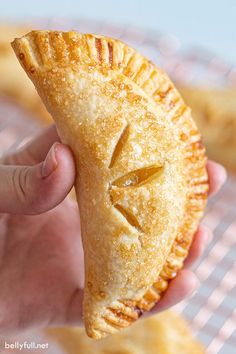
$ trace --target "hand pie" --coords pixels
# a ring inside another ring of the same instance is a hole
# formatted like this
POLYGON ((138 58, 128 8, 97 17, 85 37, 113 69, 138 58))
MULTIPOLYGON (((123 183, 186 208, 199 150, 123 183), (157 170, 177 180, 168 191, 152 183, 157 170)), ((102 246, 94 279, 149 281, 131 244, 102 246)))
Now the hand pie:
POLYGON ((168 282, 182 266, 206 202, 208 188, 205 156, 199 133, 187 107, 167 76, 136 51, 117 40, 95 35, 72 32, 33 31, 12 44, 19 61, 35 85, 42 99, 55 121, 62 141, 70 146, 74 154, 77 170, 75 185, 80 212, 85 259, 84 321, 88 336, 98 339, 129 325, 139 318, 143 312, 151 309, 167 288, 168 282))
POLYGON ((53 340, 55 344, 59 346, 63 353, 68 354, 156 354, 204 354, 205 351, 200 343, 194 339, 186 321, 180 316, 171 311, 167 311, 162 313, 137 322, 135 325, 114 335, 99 341, 92 341, 86 336, 83 329, 79 328, 50 328, 46 330, 47 340, 49 341, 53 340))

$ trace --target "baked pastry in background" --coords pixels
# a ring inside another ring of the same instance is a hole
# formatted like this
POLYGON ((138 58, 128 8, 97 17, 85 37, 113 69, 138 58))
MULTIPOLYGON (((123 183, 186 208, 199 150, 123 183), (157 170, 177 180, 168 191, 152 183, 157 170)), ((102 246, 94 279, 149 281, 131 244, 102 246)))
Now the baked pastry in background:
POLYGON ((27 32, 27 28, 11 24, 1 24, 0 25, 0 95, 3 95, 19 104, 23 108, 32 113, 32 116, 39 119, 42 123, 52 122, 52 119, 42 103, 32 83, 27 78, 22 71, 15 57, 14 52, 11 47, 10 43, 14 37, 22 35, 27 32))
POLYGON ((61 140, 72 148, 77 166, 76 190, 80 211, 85 258, 84 323, 89 336, 98 339, 129 325, 137 320, 143 312, 151 309, 168 287, 168 283, 182 266, 206 203, 208 188, 205 151, 198 131, 188 108, 167 76, 139 53, 119 41, 105 37, 73 32, 33 31, 20 39, 16 39, 12 45, 21 64, 35 85, 43 101, 56 123, 61 140))
POLYGON ((93 341, 86 336, 83 329, 70 327, 66 328, 53 328, 46 331, 47 335, 58 344, 65 354, 204 354, 205 352, 201 344, 194 339, 185 320, 178 315, 170 311, 167 311, 162 313, 137 322, 134 326, 130 327, 119 333, 99 341, 93 341))
POLYGON ((236 92, 236 88, 216 89, 211 89, 196 87, 188 87, 180 87, 180 91, 188 105, 191 107, 193 116, 203 136, 203 140, 206 146, 208 156, 216 161, 223 164, 226 168, 235 173, 236 173, 236 92))

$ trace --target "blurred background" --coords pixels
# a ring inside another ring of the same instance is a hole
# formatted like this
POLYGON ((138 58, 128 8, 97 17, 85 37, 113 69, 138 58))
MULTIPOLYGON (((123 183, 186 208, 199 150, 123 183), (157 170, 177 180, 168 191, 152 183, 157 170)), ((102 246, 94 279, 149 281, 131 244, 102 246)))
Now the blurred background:
POLYGON ((77 0, 55 1, 56 0, 48 1, 47 0, 35 1, 23 0, 19 1, 6 1, 1 3, 0 14, 1 18, 26 19, 30 17, 42 17, 46 16, 53 17, 62 17, 84 18, 112 22, 118 24, 134 25, 139 27, 152 29, 175 35, 180 40, 183 45, 201 45, 230 61, 236 64, 236 52, 235 39, 236 31, 235 24, 236 2, 232 0, 219 1, 209 0, 190 1, 186 0, 173 1, 169 0, 165 1, 155 0, 121 0, 117 1, 105 0, 98 1, 94 0, 86 1, 77 0))
POLYGON ((0 154, 5 154, 15 150, 51 122, 51 118, 43 106, 36 92, 18 63, 10 46, 10 41, 34 28, 45 28, 63 30, 74 29, 83 32, 99 33, 118 38, 133 46, 167 71, 190 107, 201 132, 209 157, 221 163, 227 168, 229 176, 228 181, 218 195, 209 201, 204 223, 214 230, 214 240, 207 250, 201 263, 196 265, 196 273, 202 284, 195 295, 175 307, 172 312, 168 312, 138 324, 122 334, 96 345, 87 340, 82 330, 70 329, 35 331, 17 339, 21 341, 28 340, 50 341, 50 347, 47 353, 87 354, 91 353, 128 354, 163 354, 167 353, 196 354, 200 353, 215 354, 234 354, 236 350, 236 301, 235 264, 236 250, 235 238, 236 232, 236 138, 236 24, 235 20, 236 4, 235 0, 215 1, 211 0, 194 2, 184 0, 174 1, 129 0, 109 1, 84 1, 68 0, 64 2, 43 0, 36 2, 23 0, 1 2, 0 7, 0 154))

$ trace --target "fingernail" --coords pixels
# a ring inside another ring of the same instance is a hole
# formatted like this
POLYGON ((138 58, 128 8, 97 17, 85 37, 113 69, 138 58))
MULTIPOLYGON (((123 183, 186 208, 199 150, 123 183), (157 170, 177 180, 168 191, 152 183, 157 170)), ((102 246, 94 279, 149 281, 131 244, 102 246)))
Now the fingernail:
POLYGON ((55 170, 57 168, 58 162, 57 164, 56 154, 56 150, 58 143, 54 143, 50 150, 49 151, 44 162, 43 161, 42 170, 42 177, 45 178, 52 174, 55 170))

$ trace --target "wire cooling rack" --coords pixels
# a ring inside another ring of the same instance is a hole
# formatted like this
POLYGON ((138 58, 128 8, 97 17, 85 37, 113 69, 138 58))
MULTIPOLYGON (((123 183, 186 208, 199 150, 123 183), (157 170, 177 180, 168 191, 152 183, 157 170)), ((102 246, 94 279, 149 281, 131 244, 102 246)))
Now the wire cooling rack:
MULTIPOLYGON (((174 309, 183 314, 190 324, 198 339, 205 345, 207 354, 236 354, 236 283, 235 279, 236 269, 236 203, 236 179, 230 175, 228 181, 218 195, 209 201, 206 214, 203 221, 208 226, 214 231, 214 240, 207 249, 204 258, 196 267, 196 273, 201 282, 201 286, 192 298, 177 305, 174 309)), ((175 36, 135 28, 130 26, 122 26, 111 23, 101 23, 85 20, 51 19, 34 21, 35 27, 65 30, 74 29, 83 32, 90 32, 103 34, 123 40, 140 51, 166 70, 174 81, 186 84, 203 84, 209 86, 215 86, 236 85, 236 68, 201 48, 183 49, 175 36)), ((40 129, 39 125, 20 111, 20 109, 2 97, 0 101, 0 153, 9 152, 17 148, 40 129)), ((59 349, 55 353, 59 353, 59 349)))

